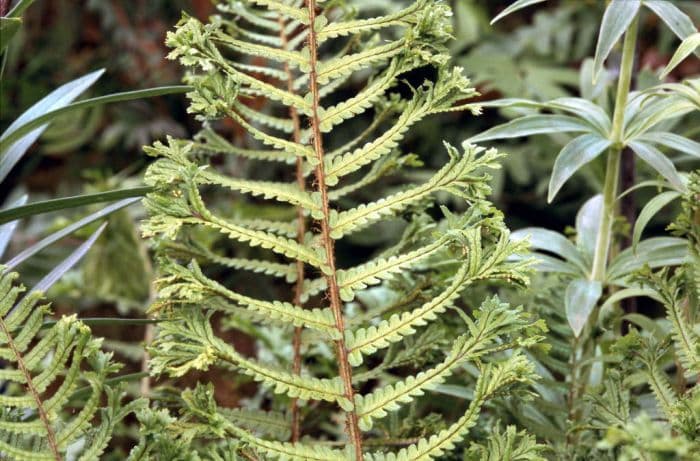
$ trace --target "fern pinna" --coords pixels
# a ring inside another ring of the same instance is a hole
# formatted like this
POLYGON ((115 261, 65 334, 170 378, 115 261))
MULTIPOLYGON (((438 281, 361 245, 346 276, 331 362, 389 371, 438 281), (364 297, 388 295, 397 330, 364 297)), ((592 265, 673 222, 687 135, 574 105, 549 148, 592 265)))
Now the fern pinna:
MULTIPOLYGON (((144 416, 144 438, 136 452, 145 457, 167 452, 187 460, 186 450, 208 450, 211 457, 235 451, 250 459, 315 460, 402 460, 435 459, 456 447, 475 424, 485 403, 506 387, 534 379, 533 367, 517 349, 539 342, 540 323, 493 297, 467 316, 457 310, 462 327, 440 360, 414 375, 394 374, 388 364, 372 375, 375 354, 407 345, 449 309, 457 309, 461 293, 472 283, 486 280, 525 283, 529 261, 510 261, 508 256, 524 250, 524 242, 512 243, 499 215, 486 200, 489 177, 484 171, 497 167, 498 152, 464 144, 462 151, 446 144, 449 161, 422 184, 405 184, 399 192, 352 207, 357 193, 416 158, 401 154, 400 144, 410 127, 430 115, 466 109, 478 114, 478 107, 462 102, 476 94, 460 68, 451 67, 444 43, 449 39, 449 8, 441 1, 422 0, 387 16, 356 20, 353 6, 338 2, 256 0, 220 2, 220 12, 207 25, 186 17, 166 41, 174 49, 170 56, 189 68, 191 109, 206 125, 194 141, 170 139, 146 150, 156 158, 145 178, 154 189, 145 201, 150 214, 143 234, 155 238, 160 257, 159 299, 153 309, 162 319, 152 350, 152 370, 177 377, 194 370, 234 370, 263 384, 274 410, 285 410, 280 394, 289 397, 289 438, 273 437, 268 425, 216 405, 209 385, 183 393, 179 419, 163 409, 144 416), (468 363, 478 371, 471 402, 461 418, 395 452, 381 442, 375 423, 435 388, 468 363), (395 244, 369 261, 347 268, 339 267, 335 243, 398 215, 413 222, 395 244), (248 357, 219 336, 211 322, 215 315, 240 329, 264 336, 264 329, 293 332, 294 356, 285 362, 276 351, 266 352, 264 360, 248 357), (290 284, 288 300, 261 299, 229 287, 218 276, 224 267, 272 277, 290 284), (253 197, 285 207, 296 219, 242 218, 213 205, 208 198, 224 191, 253 197), (289 167, 290 182, 251 179, 218 171, 209 160, 223 156, 289 167), (367 289, 419 275, 430 278, 415 297, 406 289, 395 303, 368 304, 358 311, 352 301, 367 289), (344 415, 344 431, 333 432, 333 418, 300 440, 299 403, 312 401, 315 408, 327 401, 344 415), (212 120, 229 117, 260 145, 235 146, 213 130, 212 120), (457 198, 465 212, 456 216, 443 208, 445 219, 437 222, 424 213, 439 191, 457 198), (322 360, 324 342, 334 348, 335 375, 312 376, 300 358, 322 360), (438 77, 416 86, 401 82, 408 72, 422 68, 434 68, 438 77), (347 125, 362 118, 369 119, 366 129, 348 139, 347 125), (338 89, 364 82, 362 89, 347 99, 338 89), (380 442, 364 447, 366 437, 380 442), (328 443, 335 433, 342 439, 328 443)), ((538 449, 526 436, 523 443, 538 449)))
POLYGON ((2 391, 0 398, 2 416, 0 420, 0 458, 16 460, 59 460, 65 458, 80 460, 98 459, 109 443, 116 425, 127 415, 144 404, 144 400, 136 400, 126 405, 121 405, 121 389, 109 387, 106 382, 107 376, 120 368, 111 361, 111 354, 100 351, 101 341, 94 339, 88 327, 72 316, 53 321, 48 318, 49 306, 42 303, 42 293, 36 290, 24 295, 25 287, 16 283, 19 274, 4 271, 0 268, 0 348, 2 391), (108 405, 102 407, 104 396, 108 405))

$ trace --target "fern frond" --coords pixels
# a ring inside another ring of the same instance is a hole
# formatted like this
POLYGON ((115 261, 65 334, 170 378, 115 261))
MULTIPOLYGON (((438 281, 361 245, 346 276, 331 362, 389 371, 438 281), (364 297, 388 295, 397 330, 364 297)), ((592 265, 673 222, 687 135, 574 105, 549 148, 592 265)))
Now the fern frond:
POLYGON ((400 39, 385 45, 371 48, 364 51, 347 55, 321 63, 318 72, 318 83, 324 85, 335 79, 342 79, 361 69, 371 66, 375 66, 392 58, 403 52, 406 44, 405 39, 400 39))
POLYGON ((2 377, 6 386, 0 398, 0 405, 5 408, 0 419, 0 456, 4 459, 29 460, 53 460, 62 457, 71 445, 82 438, 92 440, 95 445, 72 448, 75 455, 87 460, 91 454, 99 455, 112 437, 114 424, 144 402, 139 400, 123 408, 119 400, 106 386, 107 376, 120 368, 111 361, 111 356, 100 351, 101 342, 93 338, 88 327, 77 320, 75 316, 62 318, 40 336, 48 310, 48 305, 40 305, 43 296, 38 292, 32 292, 18 300, 24 290, 23 286, 15 284, 18 274, 5 272, 0 278, 0 354, 4 362, 2 377), (72 394, 81 385, 87 384, 90 390, 78 413, 69 410, 72 394), (108 408, 100 408, 105 391, 109 398, 108 408), (101 412, 100 423, 95 423, 96 415, 101 412))
POLYGON ((473 361, 482 355, 489 353, 489 349, 504 335, 519 331, 524 332, 530 325, 521 309, 511 309, 509 305, 501 303, 496 296, 483 303, 478 312, 477 321, 469 323, 469 334, 458 337, 443 362, 414 376, 410 376, 396 383, 379 388, 366 396, 356 395, 356 406, 362 430, 370 430, 374 419, 383 418, 390 411, 398 410, 401 404, 406 404, 442 383, 462 364, 468 361, 473 361))
POLYGON ((260 160, 285 163, 290 164, 296 160, 297 155, 281 150, 260 150, 243 148, 233 145, 209 128, 205 127, 195 138, 197 142, 193 144, 193 152, 205 152, 213 155, 220 154, 231 154, 255 160, 260 160))
POLYGON ((437 172, 424 184, 390 196, 368 204, 363 204, 350 210, 341 212, 331 217, 332 237, 338 239, 353 232, 358 231, 387 216, 401 211, 413 203, 433 193, 440 191, 446 191, 469 200, 477 200, 482 198, 491 191, 485 185, 488 176, 474 174, 477 170, 487 167, 496 168, 495 160, 501 157, 495 149, 490 149, 480 156, 477 155, 485 149, 470 145, 466 146, 464 154, 460 156, 458 152, 453 146, 445 144, 451 160, 437 172))
POLYGON ((184 309, 179 311, 178 321, 165 322, 152 346, 155 353, 150 365, 156 374, 167 374, 174 377, 182 376, 192 370, 206 370, 213 365, 217 364, 221 366, 231 365, 242 373, 252 377, 256 381, 260 382, 277 394, 282 394, 302 400, 321 400, 335 402, 344 409, 353 408, 353 403, 348 400, 344 393, 342 382, 339 377, 328 379, 306 377, 290 373, 265 365, 244 357, 231 346, 215 336, 210 324, 210 315, 206 316, 196 309, 184 309))
POLYGON ((502 235, 494 249, 487 254, 483 254, 480 228, 473 228, 458 233, 454 238, 466 240, 465 250, 466 254, 465 260, 454 275, 450 284, 440 293, 432 299, 414 310, 400 314, 394 314, 387 320, 383 320, 377 325, 344 332, 349 354, 349 359, 354 366, 361 365, 364 355, 371 354, 416 332, 416 328, 436 319, 437 315, 454 306, 461 292, 476 281, 493 278, 526 279, 527 264, 523 266, 514 266, 505 261, 514 249, 506 234, 502 235))
POLYGON ((292 66, 300 68, 302 71, 308 69, 309 63, 308 58, 301 53, 296 51, 285 50, 278 47, 269 46, 250 43, 245 41, 232 38, 224 34, 217 34, 214 39, 217 42, 225 45, 232 50, 237 52, 275 61, 289 64, 292 66))
POLYGON ((411 24, 415 21, 416 13, 420 12, 426 5, 427 2, 423 0, 418 0, 408 7, 389 15, 374 18, 336 22, 326 25, 318 31, 317 38, 320 44, 327 40, 342 36, 352 35, 394 26, 406 26, 411 24))
POLYGON ((273 0, 247 0, 252 3, 266 7, 271 11, 279 12, 280 14, 298 21, 302 24, 309 24, 309 12, 304 8, 300 8, 292 6, 284 2, 273 0))
POLYGON ((461 75, 461 69, 455 69, 448 77, 442 78, 435 84, 428 82, 414 91, 415 95, 394 125, 376 139, 349 153, 345 153, 327 157, 325 161, 326 181, 331 186, 337 184, 340 178, 385 155, 389 154, 398 144, 410 127, 430 114, 437 113, 447 109, 457 100, 475 95, 475 90, 469 87, 469 80, 461 75))
POLYGON ((332 313, 329 309, 303 309, 288 303, 277 301, 265 301, 245 296, 228 289, 219 283, 206 277, 201 270, 196 262, 192 261, 186 268, 174 263, 164 266, 165 275, 157 281, 159 288, 159 295, 171 302, 178 304, 191 303, 201 303, 214 296, 219 296, 236 304, 245 309, 265 315, 269 319, 277 321, 284 325, 291 324, 304 327, 325 333, 332 338, 337 338, 338 334, 332 313))
POLYGON ((528 383, 536 379, 533 365, 522 355, 516 354, 505 361, 497 364, 491 364, 483 366, 474 391, 474 396, 466 413, 456 422, 446 429, 428 438, 424 438, 396 453, 375 453, 365 456, 369 461, 427 461, 438 457, 455 448, 456 444, 462 441, 469 431, 476 423, 481 409, 487 401, 504 388, 515 383, 528 383))

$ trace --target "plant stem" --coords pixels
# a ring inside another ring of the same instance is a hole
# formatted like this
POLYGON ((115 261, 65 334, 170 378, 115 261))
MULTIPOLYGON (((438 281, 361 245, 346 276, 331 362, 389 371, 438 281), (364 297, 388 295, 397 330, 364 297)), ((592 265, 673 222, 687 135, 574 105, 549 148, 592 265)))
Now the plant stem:
MULTIPOLYGON (((334 315, 336 327, 340 334, 340 339, 335 342, 339 371, 344 387, 345 396, 349 401, 354 403, 354 390, 352 386, 352 369, 349 363, 347 350, 344 339, 345 325, 336 272, 334 246, 334 242, 330 235, 330 213, 329 200, 325 180, 323 143, 321 130, 319 113, 320 99, 317 78, 317 59, 318 47, 316 33, 314 28, 316 17, 316 0, 306 0, 309 16, 309 29, 308 46, 310 58, 309 86, 312 99, 311 127, 313 139, 313 147, 318 159, 318 164, 315 171, 317 187, 321 197, 322 217, 320 221, 321 227, 321 240, 325 250, 328 268, 328 272, 326 276, 331 309, 334 315)), ((346 413, 346 428, 355 453, 355 460, 363 461, 362 438, 359 428, 357 413, 352 409, 346 413)))
MULTIPOLYGON (((301 370, 301 343, 302 327, 295 327, 292 340, 293 352, 293 373, 300 374, 301 370)), ((305 274, 304 262, 297 260, 296 265, 297 278, 294 290, 293 304, 301 307, 301 303, 305 274)), ((297 398, 293 398, 291 404, 291 443, 297 443, 300 437, 300 416, 297 398)), ((293 140, 297 143, 301 143, 300 117, 296 108, 292 104, 289 108, 289 115, 293 124, 293 140)), ((297 241, 303 245, 306 232, 306 225, 303 207, 297 206, 297 241)), ((304 163, 301 157, 296 158, 296 180, 300 190, 304 191, 306 187, 303 167, 304 163)), ((287 79, 287 87, 289 92, 294 94, 294 77, 288 62, 284 62, 284 69, 287 79)), ((288 38, 285 32, 285 24, 281 15, 278 21, 280 28, 280 38, 283 50, 288 48, 288 38)))
POLYGON ((610 139, 612 143, 608 154, 603 194, 604 199, 603 208, 595 250, 591 275, 591 279, 603 282, 605 278, 608 256, 612 240, 612 225, 615 215, 615 201, 619 182, 621 153, 624 147, 623 142, 624 114, 630 89, 636 43, 638 24, 638 17, 636 15, 625 35, 620 73, 615 103, 610 139))

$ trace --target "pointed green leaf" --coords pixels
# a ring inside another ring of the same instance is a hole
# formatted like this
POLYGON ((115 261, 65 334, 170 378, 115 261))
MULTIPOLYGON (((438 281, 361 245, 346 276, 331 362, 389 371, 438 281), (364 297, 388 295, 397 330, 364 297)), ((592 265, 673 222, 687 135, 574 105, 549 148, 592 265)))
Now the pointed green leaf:
POLYGON ((658 144, 671 149, 700 158, 700 143, 674 133, 668 132, 647 132, 637 138, 638 139, 653 144, 658 144))
POLYGON ((641 6, 641 0, 612 0, 605 11, 598 36, 598 41, 595 53, 593 68, 593 77, 596 82, 603 67, 603 63, 607 59, 615 44, 624 33, 638 13, 641 6))
POLYGON ((667 65, 663 70, 660 76, 663 79, 676 67, 699 47, 700 47, 700 33, 697 32, 684 39, 676 51, 667 65))
MULTIPOLYGON (((0 137, 0 143, 2 143, 18 130, 23 126, 53 110, 66 106, 91 86, 104 73, 104 69, 83 76, 61 86, 37 102, 12 123, 0 137)), ((46 128, 44 124, 22 137, 12 144, 6 147, 2 144, 0 148, 0 183, 4 181, 10 171, 26 152, 31 145, 36 141, 46 128)))
POLYGON ((665 178, 679 191, 684 191, 686 188, 680 176, 673 163, 660 151, 651 145, 638 141, 631 141, 629 146, 638 156, 665 178))
POLYGON ((666 23, 666 24, 682 41, 697 31, 697 29, 694 25, 692 19, 670 1, 666 0, 644 0, 644 5, 651 10, 666 23))
POLYGON ((551 202, 561 188, 570 177, 584 165, 593 160, 612 144, 610 141, 595 134, 586 134, 576 138, 567 144, 557 156, 549 183, 548 202, 551 202))
POLYGON ((516 11, 532 5, 546 1, 547 0, 517 0, 506 8, 493 19, 490 24, 492 25, 504 17, 516 11))
POLYGON ((602 284, 598 281, 578 279, 569 283, 566 290, 565 297, 565 304, 567 320, 577 338, 581 333, 602 294, 602 284))
POLYGON ((537 134, 543 134, 569 132, 593 132, 594 128, 589 124, 581 120, 574 117, 562 115, 528 115, 497 126, 490 129, 469 139, 468 142, 475 143, 491 140, 512 138, 525 137, 537 134))
POLYGON ((644 229, 651 219, 665 206, 682 195, 678 192, 674 191, 668 191, 660 194, 651 199, 644 207, 637 218, 634 226, 632 242, 633 247, 635 250, 644 229))
POLYGON ((577 245, 592 261, 599 227, 600 227, 601 215, 603 207, 603 194, 597 194, 584 203, 577 214, 576 219, 576 239, 577 245))
POLYGON ((1 54, 8 45, 10 41, 20 28, 23 21, 19 18, 0 17, 0 52, 1 54))

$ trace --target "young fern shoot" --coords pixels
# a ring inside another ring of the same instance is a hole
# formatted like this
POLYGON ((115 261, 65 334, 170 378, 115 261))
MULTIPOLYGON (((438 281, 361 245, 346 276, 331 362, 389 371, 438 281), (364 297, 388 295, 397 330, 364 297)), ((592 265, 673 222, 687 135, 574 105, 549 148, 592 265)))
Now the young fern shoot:
POLYGON ((535 370, 517 349, 538 343, 543 325, 495 298, 488 299, 469 316, 460 311, 460 332, 441 358, 412 375, 399 374, 359 387, 356 376, 373 372, 371 356, 409 345, 424 327, 439 324, 447 310, 459 310, 459 298, 467 287, 485 280, 526 284, 530 261, 509 259, 527 244, 512 241, 499 213, 485 199, 489 193, 487 169, 497 168, 498 153, 465 143, 461 151, 446 143, 449 162, 421 184, 404 184, 398 192, 353 207, 354 193, 410 162, 413 156, 401 156, 400 144, 410 128, 428 115, 478 108, 461 102, 477 94, 459 68, 452 67, 444 44, 449 38, 449 8, 440 1, 420 0, 389 16, 355 20, 353 7, 340 2, 254 0, 223 2, 208 25, 186 17, 168 37, 171 56, 192 69, 186 80, 193 86, 190 109, 206 122, 227 116, 265 147, 247 148, 231 144, 207 126, 195 141, 169 139, 146 150, 157 159, 149 168, 145 180, 155 189, 145 200, 150 213, 143 234, 156 238, 160 257, 159 301, 153 306, 161 321, 152 352, 152 370, 178 378, 193 370, 234 370, 261 383, 273 411, 218 407, 210 385, 182 393, 180 418, 158 411, 142 418, 145 428, 138 454, 236 451, 251 459, 310 460, 426 460, 440 457, 465 438, 487 402, 512 385, 532 382, 535 370), (479 371, 472 400, 463 415, 444 429, 394 452, 380 442, 378 451, 370 451, 363 441, 382 432, 372 429, 390 413, 400 411, 472 362, 479 371), (409 221, 404 235, 392 248, 360 264, 341 266, 335 243, 399 215, 409 221), (265 330, 294 332, 291 360, 279 360, 271 349, 262 360, 246 356, 220 337, 211 322, 216 314, 272 343, 265 330), (410 280, 419 274, 432 278, 421 297, 402 291, 403 311, 395 313, 384 305, 369 305, 357 316, 349 306, 361 292, 402 278, 410 280), (229 191, 277 204, 297 219, 240 219, 209 204, 209 194, 229 191), (295 165, 292 183, 236 177, 218 171, 206 160, 214 155, 233 156, 280 167, 295 165), (260 297, 249 287, 233 287, 220 277, 222 266, 281 279, 293 284, 291 302, 260 297), (300 413, 306 401, 344 415, 344 428, 334 431, 330 422, 314 427, 314 436, 339 438, 333 446, 301 436, 300 413), (437 191, 455 196, 467 211, 457 216, 442 208, 446 218, 438 223, 425 214, 437 191), (432 67, 438 76, 417 86, 405 85, 410 97, 394 91, 408 71, 432 67), (334 367, 315 376, 302 368, 302 357, 323 362, 323 345, 333 345, 334 367), (344 124, 369 117, 367 128, 355 136, 344 124), (344 99, 339 89, 359 81, 364 85, 355 95, 344 99), (291 436, 276 436, 279 426, 291 425, 291 436), (237 252, 235 257, 220 254, 221 247, 237 252), (288 410, 290 417, 280 416, 278 409, 288 410))

